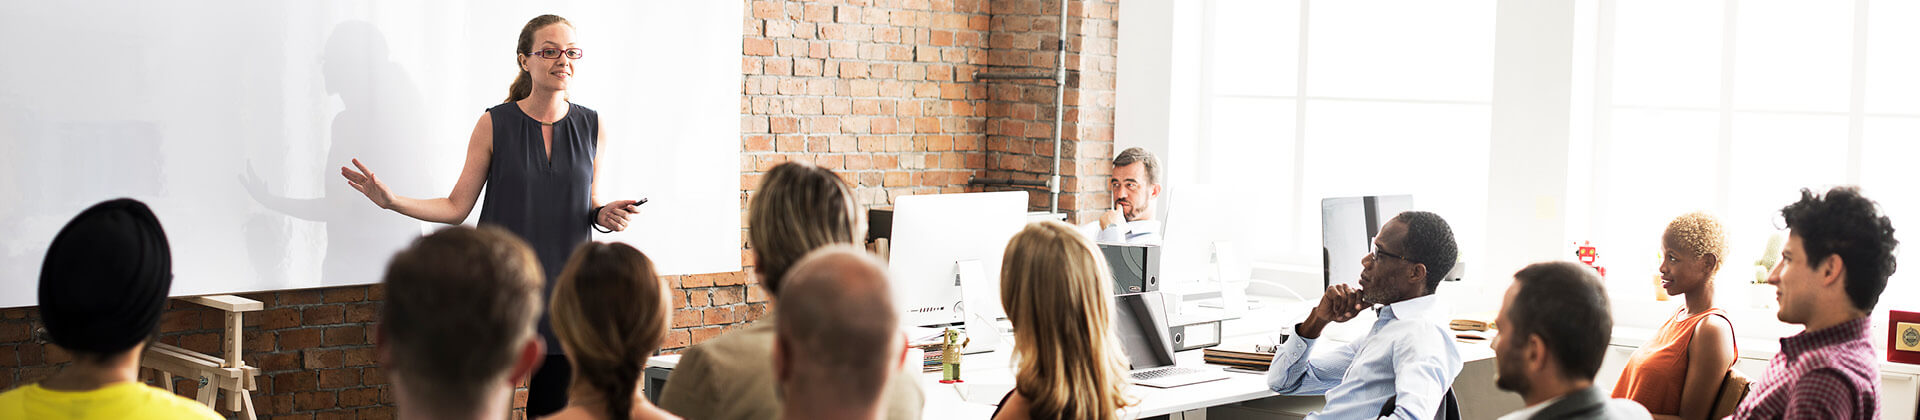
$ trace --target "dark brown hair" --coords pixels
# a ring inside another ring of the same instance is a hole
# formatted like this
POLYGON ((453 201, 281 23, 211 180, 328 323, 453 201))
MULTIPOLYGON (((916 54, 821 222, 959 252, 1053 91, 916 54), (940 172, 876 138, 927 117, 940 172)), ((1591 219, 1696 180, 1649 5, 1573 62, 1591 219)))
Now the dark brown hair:
POLYGON ((439 413, 471 413, 486 388, 503 382, 521 348, 533 335, 541 308, 542 268, 529 246, 514 234, 500 228, 454 226, 423 237, 393 257, 382 282, 388 293, 380 313, 379 340, 390 349, 393 366, 382 366, 405 378, 410 392, 424 399, 420 403, 439 413))
POLYGON ((509 95, 504 102, 511 103, 528 97, 531 93, 531 76, 529 72, 520 66, 522 62, 532 50, 534 35, 537 31, 554 24, 564 24, 572 26, 566 19, 555 15, 547 14, 532 19, 524 26, 519 36, 516 49, 515 60, 518 73, 515 79, 510 86, 509 95))
POLYGON ((1546 351, 1559 361, 1561 374, 1567 378, 1591 380, 1600 368, 1612 333, 1613 322, 1611 317, 1609 299, 1601 280, 1593 269, 1568 261, 1534 263, 1517 272, 1514 277, 1518 290, 1512 301, 1512 307, 1506 309, 1508 325, 1500 325, 1501 334, 1517 341, 1531 335, 1540 337, 1546 351))
POLYGON ((1114 168, 1124 167, 1142 161, 1146 174, 1148 184, 1158 184, 1159 170, 1160 163, 1155 156, 1143 148, 1133 147, 1124 150, 1115 156, 1111 163, 1114 168))
POLYGON ((634 394, 648 358, 658 350, 667 329, 670 306, 669 288, 657 275, 652 261, 637 249, 622 243, 586 242, 577 247, 557 280, 550 304, 552 328, 559 341, 567 347, 567 355, 575 367, 572 387, 585 386, 598 392, 605 401, 608 417, 617 420, 628 420, 631 413, 634 394))
POLYGON ((1894 252, 1898 245, 1890 219, 1882 214, 1877 203, 1861 194, 1857 187, 1844 186, 1832 188, 1823 196, 1803 187, 1800 200, 1781 209, 1780 213, 1791 235, 1801 238, 1808 267, 1820 267, 1830 255, 1839 255, 1845 267, 1844 289, 1854 307, 1862 311, 1872 311, 1887 285, 1888 279, 1898 267, 1894 252))

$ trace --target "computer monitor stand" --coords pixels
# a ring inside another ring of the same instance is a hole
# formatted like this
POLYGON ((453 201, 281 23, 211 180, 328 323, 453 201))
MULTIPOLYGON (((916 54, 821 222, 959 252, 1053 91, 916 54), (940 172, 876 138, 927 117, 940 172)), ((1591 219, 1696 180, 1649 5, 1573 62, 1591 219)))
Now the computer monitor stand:
POLYGON ((954 264, 957 285, 961 287, 963 302, 958 306, 970 341, 964 348, 963 354, 972 354, 992 351, 998 347, 1001 335, 996 321, 1005 315, 998 299, 998 284, 992 284, 985 275, 983 262, 977 260, 961 260, 954 264))
POLYGON ((1212 269, 1221 289, 1222 309, 1232 316, 1241 316, 1249 310, 1249 303, 1245 292, 1250 280, 1249 275, 1243 268, 1236 248, 1231 241, 1217 241, 1212 244, 1212 269))

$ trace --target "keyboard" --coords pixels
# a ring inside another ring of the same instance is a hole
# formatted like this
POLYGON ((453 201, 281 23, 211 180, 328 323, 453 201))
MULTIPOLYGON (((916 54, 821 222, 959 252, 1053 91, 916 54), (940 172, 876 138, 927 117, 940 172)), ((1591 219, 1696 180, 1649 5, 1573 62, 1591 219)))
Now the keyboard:
POLYGON ((1168 367, 1162 368, 1135 372, 1131 373, 1131 377, 1136 380, 1145 380, 1182 375, 1193 374, 1207 372, 1207 370, 1195 368, 1181 367, 1168 367))

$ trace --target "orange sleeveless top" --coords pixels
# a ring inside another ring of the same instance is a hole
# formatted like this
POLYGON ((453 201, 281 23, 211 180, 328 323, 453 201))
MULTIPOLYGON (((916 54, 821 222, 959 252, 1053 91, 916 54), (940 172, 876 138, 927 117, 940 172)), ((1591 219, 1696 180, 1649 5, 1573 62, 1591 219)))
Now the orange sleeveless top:
MULTIPOLYGON (((1709 316, 1718 316, 1732 325, 1721 308, 1715 308, 1681 318, 1684 306, 1665 322, 1655 336, 1632 354, 1613 390, 1612 397, 1630 399, 1641 404, 1652 414, 1678 415, 1681 408, 1684 384, 1688 368, 1688 352, 1691 340, 1698 325, 1709 316)), ((1735 358, 1738 354, 1737 343, 1735 347, 1735 358)))

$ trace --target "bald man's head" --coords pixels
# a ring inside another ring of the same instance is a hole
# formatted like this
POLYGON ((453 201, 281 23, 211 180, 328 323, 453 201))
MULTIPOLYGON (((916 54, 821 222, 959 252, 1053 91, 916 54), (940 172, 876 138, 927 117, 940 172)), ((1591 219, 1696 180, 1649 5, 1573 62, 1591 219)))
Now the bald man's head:
POLYGON ((837 395, 818 395, 814 397, 836 399, 838 404, 859 405, 878 403, 885 383, 892 372, 898 369, 904 349, 904 339, 898 328, 898 319, 884 266, 862 249, 851 246, 831 246, 814 251, 798 262, 787 274, 776 307, 780 379, 789 399, 796 388, 810 393, 832 391, 837 395))

